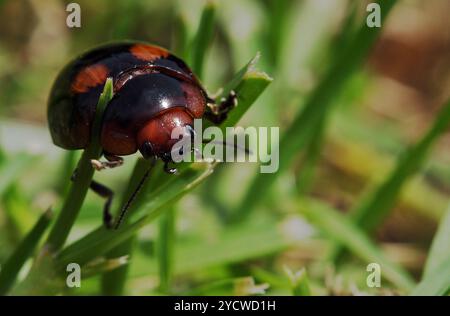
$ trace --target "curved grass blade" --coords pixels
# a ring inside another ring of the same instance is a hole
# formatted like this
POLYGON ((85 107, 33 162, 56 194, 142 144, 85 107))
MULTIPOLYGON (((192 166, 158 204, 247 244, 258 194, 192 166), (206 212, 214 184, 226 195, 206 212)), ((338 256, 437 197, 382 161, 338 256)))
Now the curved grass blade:
POLYGON ((202 78, 204 62, 206 53, 212 39, 214 28, 216 8, 216 5, 214 1, 208 1, 203 10, 199 25, 194 39, 193 40, 190 55, 191 62, 192 68, 195 74, 200 78, 202 78))
POLYGON ((141 217, 136 221, 130 224, 124 226, 114 231, 101 227, 92 232, 78 241, 67 247, 57 256, 57 262, 59 267, 64 267, 67 262, 76 262, 82 265, 105 253, 130 237, 149 222, 157 217, 170 205, 199 184, 212 172, 212 165, 208 164, 204 164, 200 170, 195 170, 191 168, 178 176, 175 182, 173 179, 170 183, 171 188, 167 190, 158 190, 158 192, 152 200, 148 201, 141 206, 142 212, 140 212, 141 217))
POLYGON ((31 257, 39 241, 49 225, 52 217, 52 213, 49 209, 41 216, 33 228, 26 236, 3 266, 0 272, 0 295, 5 295, 10 290, 14 283, 20 270, 29 257, 31 257))
POLYGON ((437 268, 450 258, 450 207, 441 219, 439 227, 436 233, 431 246, 425 266, 424 273, 424 278, 430 277, 437 268))
POLYGON ((430 129, 419 142, 404 153, 399 159, 394 169, 386 180, 377 189, 364 199, 356 207, 352 213, 352 217, 355 222, 366 231, 371 231, 380 224, 387 215, 394 204, 405 182, 415 173, 420 169, 431 147, 439 136, 443 134, 450 125, 450 100, 437 116, 435 121, 430 129))
POLYGON ((441 263, 442 264, 427 275, 425 277, 409 295, 416 296, 430 296, 447 295, 450 290, 450 258, 447 258, 447 260, 441 263))

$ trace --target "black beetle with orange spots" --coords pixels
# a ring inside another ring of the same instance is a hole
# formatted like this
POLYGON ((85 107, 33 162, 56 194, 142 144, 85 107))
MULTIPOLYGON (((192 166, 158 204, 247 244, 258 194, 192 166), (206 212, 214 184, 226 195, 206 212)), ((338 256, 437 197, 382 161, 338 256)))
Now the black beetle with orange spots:
MULTIPOLYGON (((126 42, 101 46, 85 53, 68 64, 57 77, 50 94, 48 106, 48 118, 51 137, 56 145, 68 150, 85 149, 91 140, 91 130, 98 100, 107 78, 112 77, 114 94, 103 113, 100 142, 106 162, 93 161, 93 166, 98 169, 122 165, 122 156, 140 151, 144 158, 154 161, 159 158, 165 162, 164 169, 170 173, 176 172, 176 168, 169 168, 168 164, 172 162, 171 155, 172 146, 179 140, 170 139, 172 130, 177 127, 184 128, 188 134, 194 137, 193 120, 204 117, 217 124, 224 120, 228 111, 236 105, 234 93, 220 104, 214 103, 191 70, 184 62, 165 49, 157 46, 141 43, 130 43, 126 42)), ((105 186, 93 181, 90 188, 107 199, 104 210, 104 221, 107 226, 111 226, 112 220, 109 210, 113 193, 105 186)))

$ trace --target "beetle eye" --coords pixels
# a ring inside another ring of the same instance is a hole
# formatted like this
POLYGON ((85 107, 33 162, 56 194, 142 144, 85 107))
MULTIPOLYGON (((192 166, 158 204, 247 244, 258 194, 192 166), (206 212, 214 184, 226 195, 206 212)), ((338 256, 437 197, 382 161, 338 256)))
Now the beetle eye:
POLYGON ((164 153, 160 156, 161 160, 167 163, 172 161, 171 153, 170 152, 166 152, 164 153))
POLYGON ((149 141, 145 141, 140 147, 139 150, 144 158, 147 159, 151 158, 156 156, 152 145, 149 141))

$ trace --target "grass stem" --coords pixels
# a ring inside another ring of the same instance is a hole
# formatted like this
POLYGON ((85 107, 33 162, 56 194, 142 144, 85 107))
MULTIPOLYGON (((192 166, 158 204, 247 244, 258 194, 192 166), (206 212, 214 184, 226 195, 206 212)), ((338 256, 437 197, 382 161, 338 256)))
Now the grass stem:
POLYGON ((91 164, 91 159, 98 159, 102 153, 102 149, 100 145, 100 134, 103 112, 113 95, 112 79, 109 78, 106 82, 102 93, 97 104, 96 113, 91 132, 91 142, 84 151, 77 167, 76 175, 66 197, 61 211, 49 235, 47 242, 50 251, 58 251, 64 244, 69 234, 83 203, 94 174, 94 169, 91 164))

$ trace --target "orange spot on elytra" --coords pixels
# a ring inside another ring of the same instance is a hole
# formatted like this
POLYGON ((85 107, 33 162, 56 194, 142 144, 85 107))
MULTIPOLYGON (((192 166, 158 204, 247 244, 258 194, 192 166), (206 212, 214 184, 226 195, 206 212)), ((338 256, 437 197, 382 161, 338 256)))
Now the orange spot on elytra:
POLYGON ((107 78, 109 72, 107 67, 102 64, 95 64, 90 66, 83 68, 76 76, 71 86, 71 91, 78 93, 82 93, 87 92, 91 88, 101 84, 104 84, 107 78))
POLYGON ((166 50, 162 48, 156 46, 152 46, 143 44, 136 44, 130 48, 131 53, 137 58, 142 60, 149 61, 153 61, 156 59, 169 56, 169 52, 166 50))

